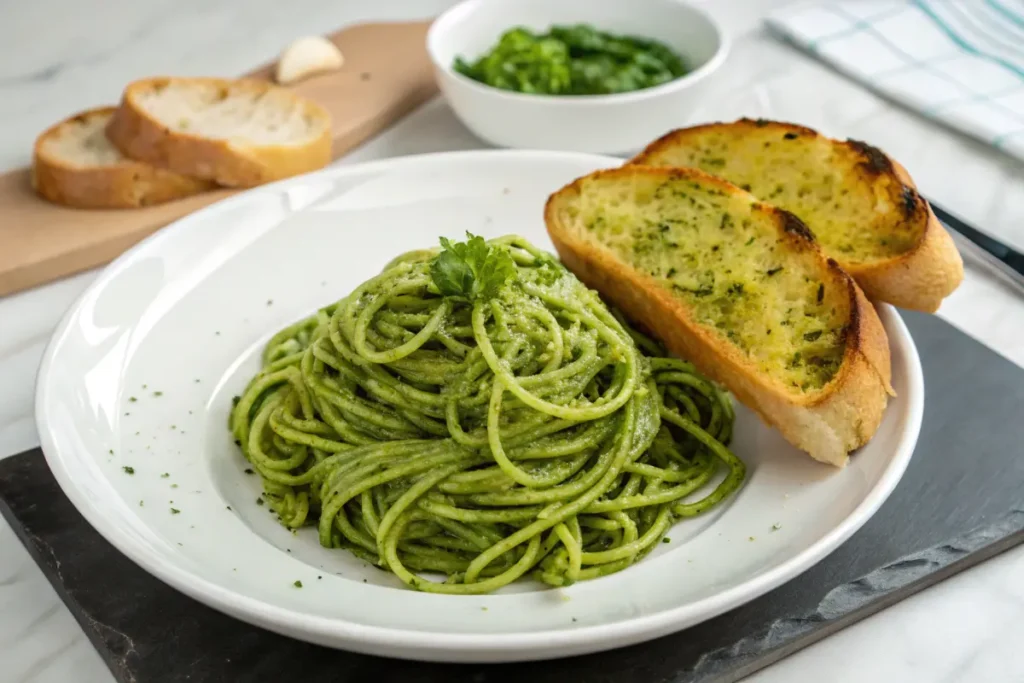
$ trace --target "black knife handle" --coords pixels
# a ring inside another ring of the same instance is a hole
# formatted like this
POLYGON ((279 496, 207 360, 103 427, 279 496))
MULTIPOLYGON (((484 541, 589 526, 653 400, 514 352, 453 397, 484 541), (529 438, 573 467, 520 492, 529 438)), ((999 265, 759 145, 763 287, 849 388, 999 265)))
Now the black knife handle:
POLYGON ((1024 278, 1024 254, 996 239, 974 228, 934 203, 929 201, 931 207, 937 218, 948 227, 954 230, 975 245, 1014 271, 1020 276, 1024 278))

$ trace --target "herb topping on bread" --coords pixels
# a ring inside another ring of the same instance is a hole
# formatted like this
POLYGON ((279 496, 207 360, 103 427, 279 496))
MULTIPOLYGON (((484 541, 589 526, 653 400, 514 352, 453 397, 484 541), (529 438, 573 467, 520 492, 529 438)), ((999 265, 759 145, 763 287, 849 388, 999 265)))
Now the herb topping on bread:
POLYGON ((918 193, 905 170, 876 148, 853 139, 843 142, 827 138, 806 127, 772 121, 743 119, 733 123, 704 125, 674 131, 654 142, 630 162, 635 164, 697 168, 723 178, 771 204, 796 214, 807 224, 824 252, 855 278, 871 298, 910 308, 932 312, 963 278, 962 260, 949 236, 918 193))
POLYGON ((791 441, 819 460, 842 466, 849 452, 866 443, 877 428, 891 390, 888 341, 875 311, 851 277, 820 252, 805 225, 792 214, 765 204, 727 182, 697 170, 628 166, 587 175, 550 196, 545 214, 548 231, 564 263, 582 279, 663 340, 669 348, 721 382, 791 441))

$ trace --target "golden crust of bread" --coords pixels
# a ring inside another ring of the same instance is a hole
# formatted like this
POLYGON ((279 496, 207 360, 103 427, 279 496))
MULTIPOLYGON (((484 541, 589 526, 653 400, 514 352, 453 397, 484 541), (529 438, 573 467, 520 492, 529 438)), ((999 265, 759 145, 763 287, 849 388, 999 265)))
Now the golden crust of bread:
POLYGON ((47 200, 72 207, 96 209, 135 208, 163 203, 200 193, 214 188, 213 183, 127 159, 111 164, 90 166, 73 164, 47 151, 45 143, 52 137, 61 135, 67 126, 97 117, 108 117, 114 112, 114 107, 101 107, 82 112, 56 124, 42 133, 35 143, 30 178, 36 192, 47 200))
POLYGON ((852 278, 819 251, 812 239, 798 230, 787 229, 795 219, 790 213, 758 202, 735 186, 699 170, 629 166, 601 171, 580 178, 550 196, 544 209, 548 232, 563 263, 586 284, 595 289, 662 340, 670 351, 693 362, 699 370, 721 383, 768 424, 777 428, 789 442, 809 453, 815 459, 841 468, 847 463, 848 453, 868 442, 878 428, 892 388, 888 339, 875 310, 852 278), (850 314, 846 325, 844 359, 837 373, 822 389, 809 393, 790 392, 772 381, 736 347, 723 341, 693 319, 685 304, 648 276, 621 260, 608 248, 583 235, 573 225, 566 209, 581 196, 581 182, 595 179, 613 181, 646 175, 664 178, 684 178, 719 187, 728 192, 750 197, 754 210, 770 217, 791 249, 815 251, 820 261, 822 280, 844 285, 835 289, 847 294, 850 314))
POLYGON ((125 89, 119 106, 107 129, 108 139, 128 157, 181 173, 209 180, 228 187, 251 187, 322 168, 331 161, 330 115, 319 104, 288 91, 290 95, 301 102, 310 116, 325 123, 319 136, 301 145, 249 145, 171 129, 147 113, 139 104, 139 97, 148 91, 161 89, 172 83, 194 83, 207 88, 211 84, 225 92, 250 91, 263 93, 273 89, 284 90, 270 83, 250 79, 178 78, 159 77, 135 81, 125 89))
POLYGON ((852 275, 870 299, 890 303, 899 307, 932 313, 938 309, 943 299, 955 290, 963 280, 963 261, 951 238, 919 193, 905 168, 878 149, 865 143, 853 140, 841 141, 829 139, 812 129, 789 123, 746 118, 730 123, 712 123, 672 131, 653 142, 627 164, 660 165, 659 159, 671 154, 673 149, 693 144, 708 132, 720 132, 740 136, 756 129, 761 131, 774 130, 807 140, 811 138, 831 144, 841 153, 859 158, 859 181, 870 184, 891 195, 892 204, 905 207, 902 215, 892 217, 895 222, 907 221, 920 233, 915 245, 909 250, 889 258, 861 264, 844 257, 843 253, 827 253, 852 275))
POLYGON ((916 197, 924 214, 925 227, 921 239, 913 249, 890 260, 866 266, 851 266, 847 269, 861 285, 867 295, 872 299, 887 302, 899 307, 933 313, 939 308, 943 300, 956 289, 963 280, 964 270, 962 258, 951 237, 935 216, 927 202, 917 194, 915 186, 906 170, 895 161, 891 161, 895 174, 916 197))

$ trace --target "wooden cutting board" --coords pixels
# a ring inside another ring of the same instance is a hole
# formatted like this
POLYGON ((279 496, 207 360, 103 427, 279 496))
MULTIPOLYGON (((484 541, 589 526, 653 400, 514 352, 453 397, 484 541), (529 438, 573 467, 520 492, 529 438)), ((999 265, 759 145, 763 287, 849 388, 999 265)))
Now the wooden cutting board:
MULTIPOLYGON (((39 199, 30 186, 28 169, 19 169, 0 175, 0 297, 107 263, 146 236, 182 216, 239 191, 219 190, 161 205, 137 209, 103 210, 70 209, 39 199)), ((364 24, 351 26, 328 36, 341 50, 346 60, 342 70, 314 77, 294 85, 293 90, 322 104, 331 113, 334 159, 377 134, 435 94, 436 87, 424 40, 429 22, 364 24)), ((270 80, 273 64, 268 64, 246 75, 270 80)), ((23 141, 29 149, 35 140, 23 141)))

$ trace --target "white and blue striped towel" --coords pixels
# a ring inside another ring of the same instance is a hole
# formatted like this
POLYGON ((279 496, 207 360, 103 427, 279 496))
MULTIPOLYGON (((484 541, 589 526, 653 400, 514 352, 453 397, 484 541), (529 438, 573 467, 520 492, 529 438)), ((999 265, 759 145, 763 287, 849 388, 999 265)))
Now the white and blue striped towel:
POLYGON ((767 17, 768 26, 786 39, 889 98, 1024 160, 1024 0, 858 0, 831 2, 814 1, 791 5, 767 17))

